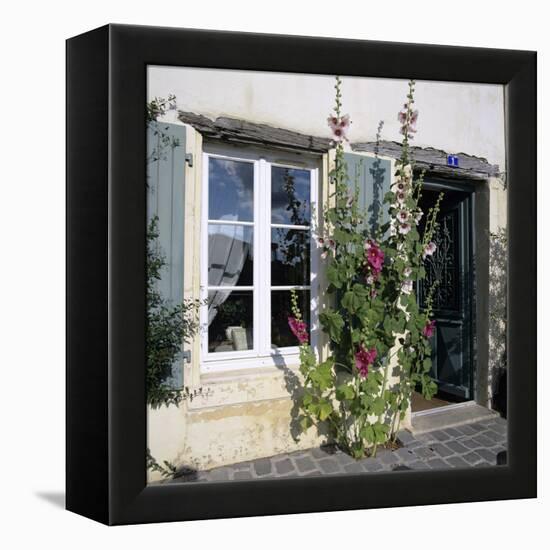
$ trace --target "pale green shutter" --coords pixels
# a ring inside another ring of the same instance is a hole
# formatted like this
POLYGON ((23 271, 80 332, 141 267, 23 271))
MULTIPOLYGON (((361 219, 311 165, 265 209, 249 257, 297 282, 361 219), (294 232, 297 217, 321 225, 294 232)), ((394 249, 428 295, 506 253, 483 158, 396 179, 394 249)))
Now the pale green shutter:
POLYGON ((367 213, 367 222, 370 228, 375 227, 380 211, 384 212, 382 219, 382 223, 388 221, 387 209, 383 203, 385 194, 390 190, 391 180, 391 164, 390 160, 375 157, 357 153, 344 153, 344 159, 347 165, 348 181, 351 189, 354 190, 357 184, 359 191, 359 205, 361 209, 365 209, 367 213))
MULTIPOLYGON (((167 263, 162 272, 162 277, 158 284, 162 296, 175 304, 181 303, 183 299, 184 245, 184 195, 185 173, 185 126, 158 122, 149 123, 147 135, 147 223, 154 215, 158 216, 159 243, 167 263)), ((172 376, 165 381, 172 389, 181 388, 183 384, 183 361, 181 357, 172 366, 172 376)))

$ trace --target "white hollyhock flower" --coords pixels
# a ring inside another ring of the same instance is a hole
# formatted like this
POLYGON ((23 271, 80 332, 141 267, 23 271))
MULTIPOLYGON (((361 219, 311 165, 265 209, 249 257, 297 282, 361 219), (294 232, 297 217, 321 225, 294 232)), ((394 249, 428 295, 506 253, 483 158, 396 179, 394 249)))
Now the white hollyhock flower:
POLYGON ((425 246, 425 247, 422 254, 423 259, 426 259, 427 256, 430 256, 434 254, 437 248, 436 244, 432 241, 425 246))
POLYGON ((413 281, 411 280, 406 280, 402 283, 401 290, 404 294, 410 294, 413 290, 413 281))

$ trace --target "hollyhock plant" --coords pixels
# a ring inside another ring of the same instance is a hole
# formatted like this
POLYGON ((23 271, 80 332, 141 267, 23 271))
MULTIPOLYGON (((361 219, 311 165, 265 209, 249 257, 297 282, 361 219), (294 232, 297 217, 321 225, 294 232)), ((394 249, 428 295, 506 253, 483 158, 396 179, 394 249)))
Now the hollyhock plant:
POLYGON ((426 324, 431 312, 431 288, 421 309, 415 291, 417 281, 425 280, 427 267, 423 262, 424 252, 433 253, 435 246, 432 241, 440 199, 427 213, 421 228, 419 224, 423 214, 420 202, 423 179, 417 175, 409 151, 409 140, 416 130, 418 111, 413 108, 414 81, 410 81, 407 101, 398 116, 403 132, 401 155, 395 162, 395 173, 391 174, 390 188, 381 198, 380 208, 374 209, 355 200, 364 181, 349 174, 343 145, 350 127, 350 116, 342 114, 341 79, 337 76, 335 109, 328 121, 335 152, 330 161, 328 200, 324 210, 318 246, 322 252, 325 286, 319 293, 328 296, 320 308, 319 324, 329 345, 325 360, 320 360, 308 342, 308 333, 297 306, 296 292, 292 292, 292 315, 288 324, 300 344, 300 372, 303 378, 303 395, 300 401, 300 424, 304 430, 313 426, 327 430, 341 449, 357 459, 376 454, 377 446, 394 439, 408 410, 413 390, 418 387, 427 399, 436 390, 429 376, 431 352, 426 324))

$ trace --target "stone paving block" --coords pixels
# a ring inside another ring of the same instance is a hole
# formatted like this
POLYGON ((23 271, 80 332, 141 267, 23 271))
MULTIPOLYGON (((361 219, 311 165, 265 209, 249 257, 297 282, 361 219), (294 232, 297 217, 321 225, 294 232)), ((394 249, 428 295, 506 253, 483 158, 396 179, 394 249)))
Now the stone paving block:
POLYGON ((444 431, 440 430, 436 430, 436 431, 430 433, 430 434, 435 442, 435 440, 442 442, 447 441, 452 438, 444 431))
POLYGON ((460 426, 456 426, 455 430, 462 434, 470 436, 478 433, 478 431, 474 429, 470 426, 470 425, 467 424, 460 426))
POLYGON ((475 451, 483 458, 483 459, 492 464, 496 464, 496 455, 497 453, 485 448, 481 448, 475 451))
POLYGON ((256 475, 261 476, 269 475, 272 471, 272 463, 271 459, 267 458, 263 458, 254 462, 254 466, 253 467, 256 475))
POLYGON ((446 428, 444 431, 449 435, 451 439, 455 439, 461 436, 462 435, 457 429, 453 428, 446 428))
POLYGON ((456 456, 454 457, 450 457, 446 459, 447 463, 449 463, 452 467, 459 468, 465 468, 470 466, 471 465, 460 457, 456 456))
POLYGON ((409 432, 405 430, 401 430, 403 431, 398 432, 397 437, 400 442, 405 446, 406 446, 410 443, 414 442, 416 440, 413 435, 409 432))
POLYGON ((470 449, 474 449, 479 447, 479 444, 476 442, 471 438, 465 438, 460 440, 460 443, 464 446, 470 449))
POLYGON ((303 473, 314 470, 318 467, 316 465, 310 457, 304 456, 304 457, 296 459, 294 461, 299 472, 303 473))
POLYGON ((294 466, 289 458, 284 458, 284 459, 274 462, 275 469, 278 474, 286 474, 292 472, 296 471, 295 470, 294 466))
POLYGON ((507 420, 499 416, 493 419, 493 422, 497 424, 497 425, 506 426, 507 426, 507 420))
POLYGON ((442 457, 446 457, 451 455, 455 453, 445 445, 441 443, 437 444, 435 444, 431 446, 431 447, 436 454, 442 457))
POLYGON ((234 472, 233 478, 235 481, 244 480, 249 480, 254 478, 249 470, 241 470, 239 471, 234 472))
POLYGON ((476 436, 471 439, 481 447, 489 447, 493 445, 494 443, 493 441, 483 434, 480 434, 476 436))
POLYGON ((494 442, 495 443, 499 443, 503 441, 504 437, 500 434, 497 433, 490 429, 491 430, 484 431, 483 436, 488 438, 494 442))
POLYGON ((417 459, 417 455, 413 453, 413 451, 405 447, 404 447, 394 451, 393 455, 397 457, 404 462, 411 462, 417 459))
POLYGON ((226 481, 230 479, 229 472, 230 474, 230 469, 226 467, 214 469, 207 473, 207 476, 210 481, 226 481))
POLYGON ((426 459, 431 458, 435 456, 435 454, 431 447, 427 446, 423 447, 421 447, 414 450, 415 455, 422 458, 426 459))
POLYGON ((441 459, 437 458, 427 460, 427 464, 430 468, 435 469, 448 469, 449 465, 441 459))
POLYGON ((354 461, 353 463, 345 465, 343 470, 347 473, 364 473, 364 470, 362 464, 354 461))
POLYGON ((319 466, 322 471, 327 474, 340 473, 341 469, 338 463, 331 457, 329 458, 325 458, 318 461, 319 466))
POLYGON ((490 430, 499 434, 504 437, 506 436, 507 432, 507 425, 497 424, 496 423, 490 426, 490 430))
POLYGON ((408 465, 411 469, 416 470, 426 470, 430 469, 428 465, 424 462, 420 460, 416 460, 414 461, 408 464, 408 465))
POLYGON ((475 430, 476 434, 478 434, 488 429, 487 424, 482 422, 478 422, 470 424, 468 425, 472 428, 471 429, 475 430))
POLYGON ((311 454, 314 458, 321 459, 331 455, 323 448, 316 447, 311 450, 311 454))
POLYGON ((379 461, 383 464, 388 464, 396 462, 397 460, 393 452, 387 449, 383 449, 378 451, 375 459, 379 461))
POLYGON ((342 452, 339 452, 334 455, 333 455, 335 460, 343 467, 343 466, 354 463, 355 461, 352 457, 347 454, 342 452))
POLYGON ((474 451, 471 452, 461 456, 466 461, 471 465, 472 465, 482 460, 481 456, 474 451))
POLYGON ((363 461, 362 462, 362 466, 364 470, 370 472, 374 472, 382 470, 383 468, 382 464, 377 460, 379 459, 370 458, 363 461))
POLYGON ((457 453, 466 453, 470 450, 468 448, 457 441, 450 441, 445 444, 445 445, 453 451, 457 453))

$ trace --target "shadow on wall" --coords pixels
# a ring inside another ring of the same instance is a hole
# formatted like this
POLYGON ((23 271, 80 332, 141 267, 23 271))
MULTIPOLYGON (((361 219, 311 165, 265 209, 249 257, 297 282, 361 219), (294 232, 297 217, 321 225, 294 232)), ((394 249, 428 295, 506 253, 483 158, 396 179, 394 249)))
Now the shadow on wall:
POLYGON ((506 292, 507 262, 507 237, 505 228, 501 228, 496 232, 490 232, 489 275, 490 276, 489 301, 490 320, 489 325, 489 382, 491 394, 491 402, 493 407, 506 417, 507 380, 506 371, 507 360, 506 339, 506 323, 507 315, 506 292))

